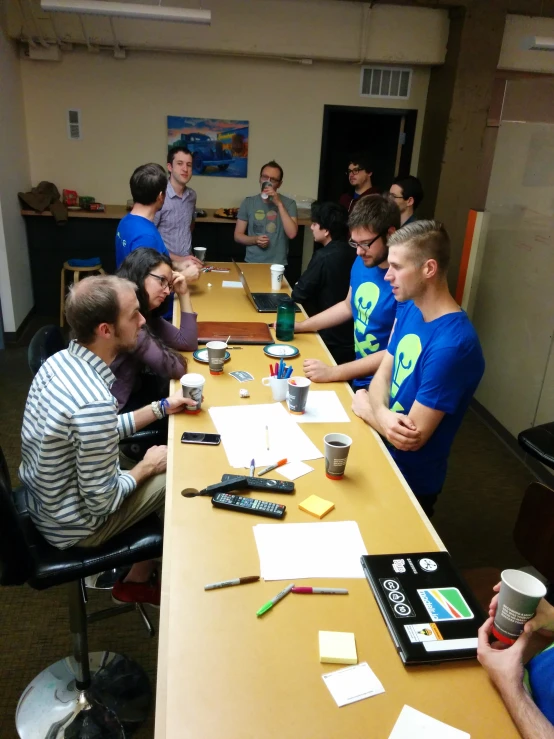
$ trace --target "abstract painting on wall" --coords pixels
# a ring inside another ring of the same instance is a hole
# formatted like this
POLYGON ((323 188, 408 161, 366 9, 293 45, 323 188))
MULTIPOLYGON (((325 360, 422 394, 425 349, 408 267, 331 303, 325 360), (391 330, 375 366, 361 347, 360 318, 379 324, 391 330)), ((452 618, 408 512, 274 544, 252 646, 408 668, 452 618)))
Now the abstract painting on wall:
POLYGON ((192 152, 193 162, 193 174, 198 175, 243 178, 247 177, 248 149, 248 139, 249 125, 248 121, 236 121, 176 116, 167 116, 168 136, 168 149, 179 144, 186 146, 192 152))

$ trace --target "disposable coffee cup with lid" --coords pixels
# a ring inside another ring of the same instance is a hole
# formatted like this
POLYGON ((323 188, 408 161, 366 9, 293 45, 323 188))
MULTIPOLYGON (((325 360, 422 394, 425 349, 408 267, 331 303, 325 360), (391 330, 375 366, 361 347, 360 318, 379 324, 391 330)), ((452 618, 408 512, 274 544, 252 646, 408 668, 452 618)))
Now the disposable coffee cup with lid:
POLYGON ((184 412, 194 414, 200 413, 203 396, 203 388, 205 383, 205 379, 203 375, 196 373, 189 373, 182 376, 180 380, 182 388, 183 397, 192 399, 196 403, 194 406, 190 405, 185 406, 184 412))

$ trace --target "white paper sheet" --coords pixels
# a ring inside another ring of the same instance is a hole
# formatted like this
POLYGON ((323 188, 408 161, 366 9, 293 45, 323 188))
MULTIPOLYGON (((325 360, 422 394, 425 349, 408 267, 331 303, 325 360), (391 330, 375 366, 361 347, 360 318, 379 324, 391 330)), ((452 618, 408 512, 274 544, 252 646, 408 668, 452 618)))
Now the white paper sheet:
POLYGON ((235 468, 248 467, 253 457, 257 467, 273 464, 284 458, 290 462, 322 458, 323 454, 313 443, 280 403, 241 406, 227 406, 210 408, 209 412, 223 443, 230 465, 235 468), (266 425, 268 429, 269 450, 266 443, 266 425))
POLYGON ((314 470, 314 468, 310 466, 303 462, 299 461, 300 462, 292 462, 286 465, 284 465, 276 470, 287 479, 292 481, 314 470))
POLYGON ((222 283, 222 287, 227 288, 241 288, 243 287, 241 282, 239 281, 235 281, 223 280, 222 283))
POLYGON ((362 700, 369 697, 385 692, 384 687, 366 662, 329 673, 322 676, 325 683, 339 707, 362 700))
POLYGON ((470 734, 454 728, 427 715, 405 704, 388 739, 470 739, 470 734))
POLYGON ((339 399, 335 391, 316 391, 310 390, 309 393, 305 413, 301 415, 292 416, 297 423, 332 423, 351 422, 339 399))
POLYGON ((367 553, 357 522, 351 521, 296 524, 260 524, 253 527, 257 547, 260 560, 260 571, 263 580, 294 580, 306 578, 364 578, 360 557, 367 553))

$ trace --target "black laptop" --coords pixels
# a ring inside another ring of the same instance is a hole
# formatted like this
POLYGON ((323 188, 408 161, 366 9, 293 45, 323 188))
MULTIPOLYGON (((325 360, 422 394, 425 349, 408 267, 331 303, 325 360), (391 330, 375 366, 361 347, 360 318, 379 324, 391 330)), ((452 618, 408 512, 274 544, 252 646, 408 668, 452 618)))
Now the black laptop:
POLYGON ((484 621, 485 617, 479 604, 453 565, 450 555, 446 552, 426 552, 388 555, 367 555, 361 557, 363 569, 400 657, 405 665, 430 664, 448 661, 475 658, 477 649, 477 631, 484 621))
MULTIPOLYGON (((233 259, 233 262, 236 268, 241 282, 248 297, 257 311, 263 313, 275 313, 283 298, 287 296, 283 293, 252 293, 249 287, 245 276, 239 265, 233 259)), ((300 308, 295 304, 295 312, 300 312, 300 308)))

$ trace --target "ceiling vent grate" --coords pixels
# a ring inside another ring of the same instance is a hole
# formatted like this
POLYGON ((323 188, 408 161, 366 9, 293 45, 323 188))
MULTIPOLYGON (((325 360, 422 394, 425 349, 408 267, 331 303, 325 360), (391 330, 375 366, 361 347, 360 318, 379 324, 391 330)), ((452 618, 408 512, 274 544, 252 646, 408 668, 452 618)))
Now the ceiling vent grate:
POLYGON ((361 71, 360 90, 360 96, 367 97, 397 99, 408 99, 410 95, 412 76, 412 70, 408 68, 390 67, 363 67, 361 71))
POLYGON ((67 120, 67 124, 68 136, 70 140, 78 140, 82 139, 81 126, 81 119, 80 110, 72 109, 68 111, 67 120))

